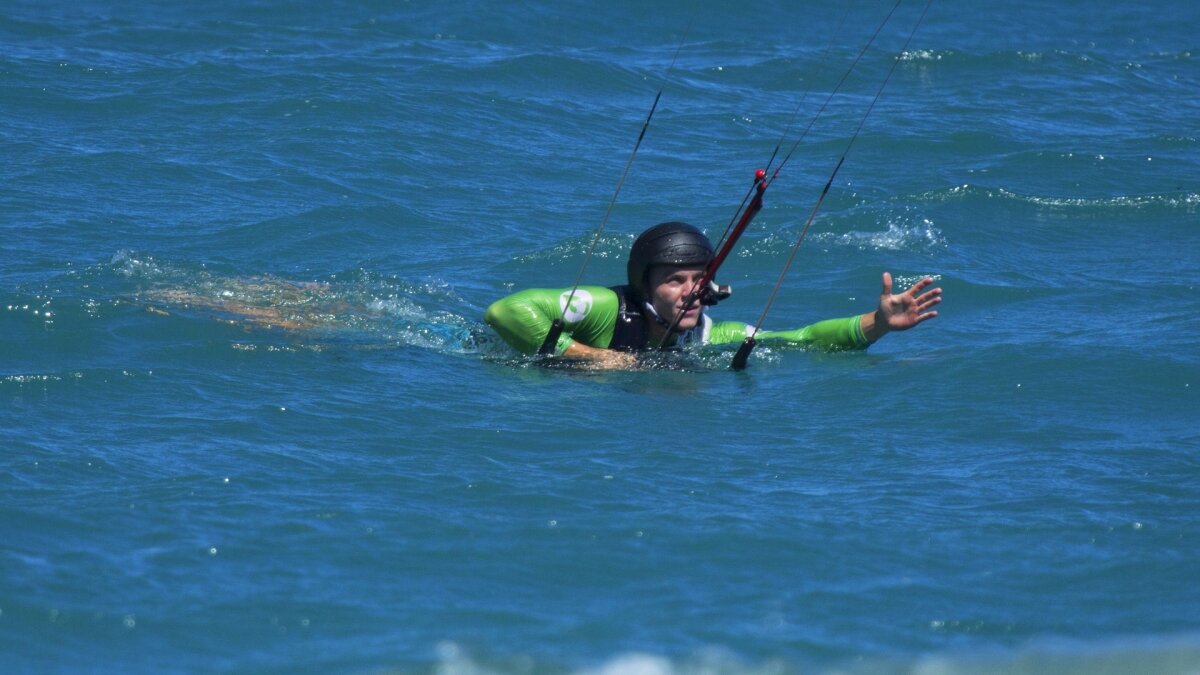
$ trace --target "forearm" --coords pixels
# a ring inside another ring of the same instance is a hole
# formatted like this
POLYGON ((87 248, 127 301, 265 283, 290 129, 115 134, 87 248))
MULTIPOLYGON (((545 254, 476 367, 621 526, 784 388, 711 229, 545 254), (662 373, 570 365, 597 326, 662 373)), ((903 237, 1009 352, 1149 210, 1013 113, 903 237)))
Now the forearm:
POLYGON ((628 369, 636 365, 636 357, 630 353, 592 347, 573 340, 562 354, 563 357, 584 362, 601 369, 628 369))
POLYGON ((868 344, 872 344, 888 333, 890 329, 878 310, 861 315, 860 320, 861 331, 868 344))
POLYGON ((760 331, 756 338, 761 342, 769 341, 776 344, 810 348, 817 348, 830 350, 859 349, 865 348, 871 343, 862 332, 862 316, 851 316, 844 318, 825 320, 795 330, 777 331, 760 331))

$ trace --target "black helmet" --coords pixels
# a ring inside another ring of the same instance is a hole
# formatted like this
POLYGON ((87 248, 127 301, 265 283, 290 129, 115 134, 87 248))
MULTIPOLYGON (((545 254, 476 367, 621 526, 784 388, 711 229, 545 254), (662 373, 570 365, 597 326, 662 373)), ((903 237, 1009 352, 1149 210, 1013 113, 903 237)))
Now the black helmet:
POLYGON ((630 251, 627 267, 629 285, 643 298, 649 297, 646 287, 647 273, 651 267, 657 265, 700 266, 707 265, 714 253, 712 242, 697 228, 681 221, 674 221, 659 224, 643 232, 635 241, 630 251))

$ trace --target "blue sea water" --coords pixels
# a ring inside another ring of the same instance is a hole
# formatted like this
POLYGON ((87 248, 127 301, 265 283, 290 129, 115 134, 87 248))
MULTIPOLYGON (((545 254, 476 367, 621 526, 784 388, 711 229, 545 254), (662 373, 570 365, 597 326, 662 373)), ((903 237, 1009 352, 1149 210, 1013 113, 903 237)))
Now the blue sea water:
POLYGON ((516 288, 571 285, 657 90, 663 98, 586 274, 590 283, 620 283, 631 239, 651 223, 684 218, 717 235, 786 128, 796 139, 893 3, 461 3, 261 1, 186 3, 8 1, 0 9, 0 672, 693 673, 1194 673, 1200 670, 1200 299, 1196 287, 1200 201, 1200 8, 1194 2, 936 2, 902 54, 923 3, 904 1, 766 195, 768 204, 722 272, 736 293, 714 316, 754 321, 834 165, 898 53, 900 63, 837 176, 765 325, 780 329, 873 309, 884 269, 906 282, 931 274, 946 291, 939 318, 853 354, 757 349, 746 372, 730 373, 725 351, 632 373, 548 369, 507 349, 481 321, 486 305, 516 288))

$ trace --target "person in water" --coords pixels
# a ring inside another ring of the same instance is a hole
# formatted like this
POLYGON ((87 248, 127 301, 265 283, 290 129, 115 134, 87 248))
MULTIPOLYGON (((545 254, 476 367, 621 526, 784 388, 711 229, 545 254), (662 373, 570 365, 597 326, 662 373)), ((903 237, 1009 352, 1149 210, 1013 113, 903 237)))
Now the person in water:
MULTIPOLYGON (((613 287, 581 286, 572 294, 571 289, 530 289, 514 293, 493 303, 486 311, 484 319, 507 343, 525 355, 537 353, 556 319, 563 317, 564 329, 554 348, 555 355, 606 368, 630 367, 636 363, 636 353, 665 344, 673 349, 692 345, 741 343, 754 329, 741 322, 712 322, 699 302, 685 310, 686 300, 701 280, 715 249, 699 228, 677 220, 652 227, 637 237, 629 253, 626 285, 613 287)), ((922 278, 906 291, 893 295, 891 273, 884 272, 878 309, 864 314, 822 321, 796 330, 759 331, 756 341, 830 349, 865 349, 889 332, 907 330, 938 315, 932 308, 941 302, 942 288, 926 289, 934 282, 931 277, 922 278)))

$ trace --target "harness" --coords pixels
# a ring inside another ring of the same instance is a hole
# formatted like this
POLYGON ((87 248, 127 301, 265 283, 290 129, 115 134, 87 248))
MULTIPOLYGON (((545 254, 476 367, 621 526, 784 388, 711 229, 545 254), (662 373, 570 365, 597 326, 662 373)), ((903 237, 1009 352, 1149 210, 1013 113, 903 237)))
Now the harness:
POLYGON ((610 287, 618 297, 619 305, 612 340, 609 346, 610 349, 629 352, 646 350, 648 346, 648 332, 645 318, 639 308, 639 302, 631 286, 626 285, 610 287))
MULTIPOLYGON (((647 320, 642 310, 640 299, 629 284, 609 287, 618 296, 619 304, 612 340, 609 345, 610 349, 628 352, 644 351, 650 349, 647 320)), ((702 315, 701 320, 695 328, 677 336, 676 341, 670 348, 679 348, 696 341, 702 344, 707 342, 712 322, 707 315, 702 315)))

